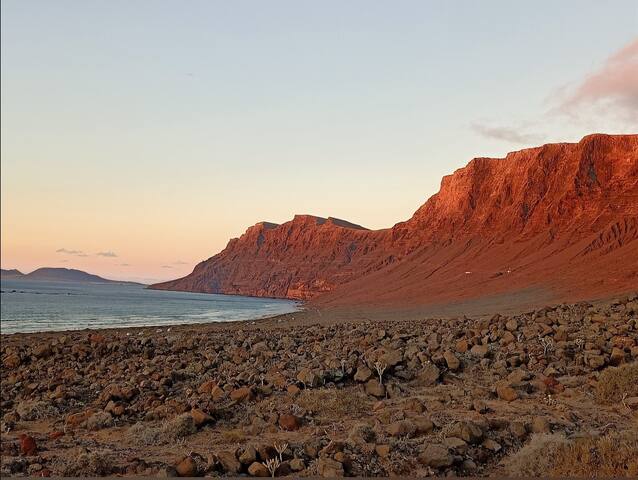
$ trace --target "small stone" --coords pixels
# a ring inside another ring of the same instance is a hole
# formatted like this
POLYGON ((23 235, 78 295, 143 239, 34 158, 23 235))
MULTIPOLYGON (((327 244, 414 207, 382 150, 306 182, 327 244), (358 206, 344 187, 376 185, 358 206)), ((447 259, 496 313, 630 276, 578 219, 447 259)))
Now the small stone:
POLYGON ((181 477, 192 477, 197 476, 197 466, 195 461, 192 457, 188 456, 180 461, 175 467, 177 474, 181 477))
POLYGON ((205 424, 213 421, 213 417, 209 415, 200 409, 195 408, 189 411, 195 425, 195 426, 199 427, 205 424))
POLYGON ((21 455, 26 456, 32 456, 36 454, 37 448, 35 439, 31 436, 26 434, 20 434, 20 451, 21 455))
POLYGON ((344 473, 343 464, 337 461, 327 457, 320 457, 317 462, 317 472, 320 476, 325 477, 343 477, 344 473))
POLYGON ((314 387, 318 387, 321 382, 320 378, 318 375, 308 368, 304 368, 299 371, 297 376, 297 380, 303 384, 306 388, 314 387))
POLYGON ((297 416, 289 414, 284 414, 279 417, 279 425, 283 430, 290 431, 294 431, 298 430, 301 426, 301 420, 297 416))
POLYGON ((357 369, 357 370, 354 376, 354 380, 358 382, 366 382, 372 375, 372 371, 367 367, 363 365, 357 369))
POLYGON ((376 379, 371 379, 366 383, 365 390, 366 394, 374 396, 380 398, 385 396, 385 387, 376 379))
POLYGON ((305 464, 303 460, 299 458, 295 458, 289 461, 290 468, 293 472, 297 472, 302 471, 305 469, 305 464))
POLYGON ((531 424, 530 429, 532 433, 550 433, 551 429, 550 425, 547 419, 543 417, 535 417, 531 424))
POLYGON ((500 444, 493 440, 488 438, 489 439, 485 439, 482 443, 482 446, 487 449, 496 453, 496 452, 500 451, 502 447, 501 446, 500 444))
POLYGON ((416 431, 416 427, 413 423, 409 421, 404 420, 402 421, 394 422, 386 427, 386 432, 389 436, 396 437, 404 437, 412 435, 416 431))
POLYGON ((257 458, 257 451, 252 445, 248 445, 243 449, 238 458, 240 462, 245 465, 250 465, 255 462, 256 462, 257 458))
POLYGON ((518 328, 518 324, 517 320, 513 319, 511 319, 507 321, 505 325, 505 328, 510 332, 516 331, 518 328))
POLYGON ((429 433, 433 430, 434 426, 433 422, 428 417, 424 416, 418 416, 411 419, 416 429, 415 433, 418 435, 424 435, 429 433))
POLYGON ((523 439, 527 435, 527 431, 523 422, 517 421, 513 421, 515 422, 511 422, 510 427, 509 426, 510 431, 515 437, 519 439, 523 439))
POLYGON ((241 463, 237 458, 234 451, 226 450, 227 451, 222 451, 216 454, 216 458, 219 463, 222 467, 224 471, 229 474, 238 474, 241 469, 241 463))
POLYGON ((439 378, 440 374, 440 371, 437 366, 433 363, 427 363, 418 375, 418 379, 419 383, 425 386, 429 386, 434 385, 439 378))
POLYGON ((447 365, 450 370, 455 371, 460 367, 460 361, 453 352, 447 350, 443 355, 447 365))
POLYGON ((3 366, 8 369, 14 369, 21 365, 21 359, 19 355, 15 353, 13 353, 8 355, 3 359, 3 366))
POLYGON ((248 468, 248 472, 251 476, 258 477, 269 477, 271 476, 266 466, 261 463, 257 462, 253 462, 248 468))
POLYGON ((448 450, 445 446, 438 444, 429 444, 426 448, 418 457, 419 463, 435 468, 447 467, 453 464, 453 457, 449 454, 448 450))
POLYGON ((463 353, 467 352, 468 348, 468 341, 465 339, 461 339, 456 342, 455 348, 458 353, 463 353))
POLYGON ((200 385, 197 391, 201 394, 210 394, 212 391, 217 385, 213 380, 210 380, 200 385))
POLYGON ((496 390, 499 398, 506 401, 510 402, 516 400, 518 397, 518 393, 511 387, 507 385, 499 385, 496 390))
POLYGON ((376 445, 375 447, 375 451, 378 456, 382 458, 385 458, 389 456, 391 449, 390 445, 385 444, 383 445, 376 445))
POLYGON ((465 421, 461 422, 458 422, 453 425, 449 432, 449 436, 453 437, 457 437, 463 440, 468 443, 478 443, 482 439, 483 435, 483 431, 478 425, 473 422, 469 421, 465 421))
POLYGON ((287 387, 287 391, 289 395, 294 396, 298 395, 300 392, 300 388, 295 385, 290 385, 287 387))
POLYGON ((625 358, 625 352, 622 350, 618 348, 614 347, 612 350, 610 358, 610 363, 613 365, 619 365, 624 362, 625 358))
POLYGON ((444 445, 449 449, 454 450, 460 453, 464 453, 467 449, 468 445, 465 441, 457 437, 446 437, 443 441, 444 445))
POLYGON ((254 396, 252 389, 249 387, 242 387, 232 391, 230 394, 230 398, 235 401, 239 403, 252 400, 254 396))
POLYGON ((480 344, 482 345, 475 345, 470 349, 470 353, 475 356, 481 358, 482 358, 486 357, 489 351, 488 347, 489 346, 485 345, 480 344))

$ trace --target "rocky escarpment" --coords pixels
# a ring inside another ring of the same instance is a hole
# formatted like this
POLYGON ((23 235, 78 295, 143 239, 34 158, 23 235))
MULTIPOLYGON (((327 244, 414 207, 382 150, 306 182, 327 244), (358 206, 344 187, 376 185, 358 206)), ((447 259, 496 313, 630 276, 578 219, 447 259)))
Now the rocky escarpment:
POLYGON ((261 223, 250 228, 238 239, 233 239, 222 252, 196 266, 191 274, 181 279, 156 285, 151 288, 217 293, 308 299, 325 304, 366 303, 397 303, 422 304, 483 296, 489 294, 537 288, 551 295, 574 299, 625 291, 638 282, 638 245, 635 225, 638 218, 638 135, 595 135, 585 136, 579 143, 550 144, 511 153, 502 159, 476 158, 465 167, 444 178, 440 190, 415 212, 412 218, 389 229, 371 231, 346 222, 303 215, 281 225, 261 223))

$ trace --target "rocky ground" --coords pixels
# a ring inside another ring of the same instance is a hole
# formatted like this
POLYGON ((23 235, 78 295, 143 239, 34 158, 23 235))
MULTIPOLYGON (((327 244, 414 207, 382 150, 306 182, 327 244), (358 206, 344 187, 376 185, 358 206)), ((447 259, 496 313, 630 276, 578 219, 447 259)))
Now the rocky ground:
POLYGON ((638 294, 604 303, 561 305, 518 315, 482 318, 424 319, 388 321, 342 320, 294 322, 291 317, 238 324, 2 335, 1 427, 2 476, 178 475, 183 476, 346 476, 542 474, 553 475, 638 475, 638 294))

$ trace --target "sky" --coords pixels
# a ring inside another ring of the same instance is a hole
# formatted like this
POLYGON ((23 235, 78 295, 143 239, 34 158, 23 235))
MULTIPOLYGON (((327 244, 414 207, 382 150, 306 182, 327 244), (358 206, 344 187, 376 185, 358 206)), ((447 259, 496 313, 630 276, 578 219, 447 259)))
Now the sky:
POLYGON ((111 278, 149 281, 181 277, 258 221, 285 222, 298 212, 342 218, 370 228, 386 228, 407 218, 439 188, 441 178, 478 156, 502 156, 510 151, 556 141, 577 141, 588 133, 638 133, 638 1, 396 1, 234 1, 2 0, 1 9, 1 267, 30 271, 41 266, 78 268, 111 278))

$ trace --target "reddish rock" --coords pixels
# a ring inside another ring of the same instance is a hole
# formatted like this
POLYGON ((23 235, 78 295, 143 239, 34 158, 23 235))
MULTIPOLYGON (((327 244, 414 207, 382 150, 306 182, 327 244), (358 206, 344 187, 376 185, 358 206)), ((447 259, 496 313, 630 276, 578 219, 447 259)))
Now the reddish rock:
POLYGON ((197 470, 197 465, 195 461, 192 457, 188 456, 180 461, 175 467, 177 474, 181 477, 192 477, 197 476, 198 471, 197 470))
POLYGON ((21 455, 28 456, 32 456, 36 454, 37 448, 35 439, 31 436, 26 434, 21 434, 19 438, 20 438, 20 451, 21 455))
POLYGON ((293 415, 289 414, 284 414, 279 417, 279 425, 283 430, 290 431, 294 431, 298 430, 301 426, 301 420, 297 417, 293 415))
POLYGON ((510 402, 516 400, 518 397, 518 393, 512 387, 505 385, 499 385, 496 390, 498 397, 503 400, 510 402))
POLYGON ((254 395, 252 389, 249 387, 242 387, 232 391, 230 394, 230 398, 235 401, 240 402, 249 401, 253 399, 254 395))
POLYGON ((251 227, 239 238, 231 240, 222 252, 197 265, 191 274, 180 279, 155 285, 151 288, 315 300, 319 304, 390 303, 412 304, 439 303, 490 294, 519 291, 538 284, 557 293, 568 292, 571 297, 591 298, 635 287, 635 267, 638 257, 635 241, 638 236, 638 207, 634 197, 638 182, 638 135, 595 135, 585 136, 580 142, 551 144, 510 153, 503 159, 475 158, 466 166, 443 178, 439 192, 431 197, 409 220, 387 229, 372 231, 342 220, 301 215, 281 225, 263 222, 251 227), (505 267, 501 261, 505 258, 513 260, 505 267), (560 275, 547 275, 548 271, 560 271, 560 275))
POLYGON ((195 408, 191 410, 190 414, 193 420, 194 424, 198 427, 213 421, 213 417, 206 413, 200 409, 195 408))

